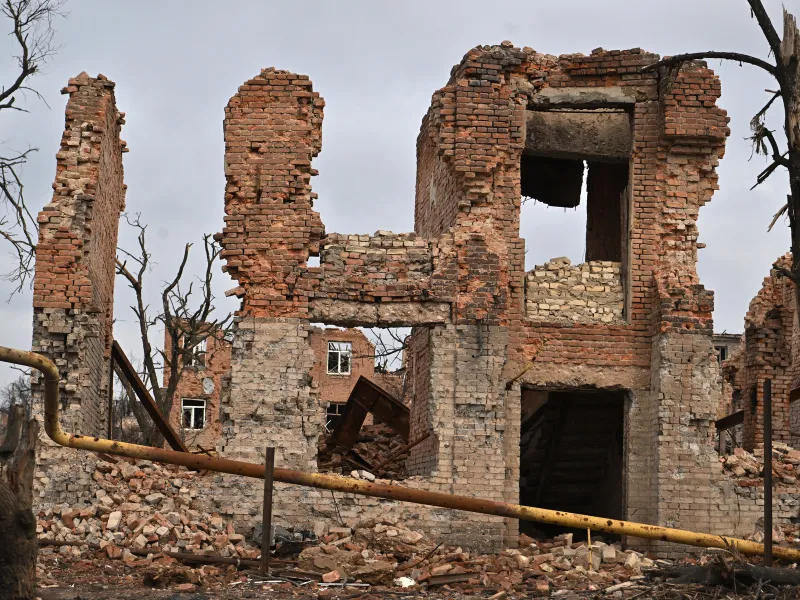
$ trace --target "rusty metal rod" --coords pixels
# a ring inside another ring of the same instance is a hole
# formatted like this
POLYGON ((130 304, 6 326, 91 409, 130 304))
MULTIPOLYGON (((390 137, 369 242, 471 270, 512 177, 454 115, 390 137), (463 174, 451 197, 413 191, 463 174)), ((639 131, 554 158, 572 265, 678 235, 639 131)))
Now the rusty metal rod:
POLYGON ((764 565, 772 568, 773 556, 773 539, 772 531, 773 511, 772 448, 772 392, 771 379, 766 379, 763 383, 763 402, 764 468, 764 515, 763 519, 764 537, 764 565))
MULTIPOLYGON (((276 468, 274 472, 274 480, 279 482, 317 488, 509 518, 559 525, 568 528, 585 529, 707 548, 724 548, 734 546, 743 554, 764 555, 764 545, 751 541, 692 531, 525 506, 478 498, 461 496, 391 485, 373 483, 331 475, 276 468)), ((57 444, 77 449, 112 454, 182 466, 193 469, 215 471, 261 479, 264 475, 264 465, 143 446, 94 437, 66 433, 60 428, 58 395, 59 375, 57 368, 49 359, 34 353, 0 347, 0 360, 35 368, 43 373, 45 388, 45 431, 57 444)), ((800 550, 778 546, 773 553, 776 557, 794 562, 800 561, 800 550)))
POLYGON ((266 576, 269 572, 270 555, 272 532, 273 481, 275 449, 274 447, 267 447, 265 451, 264 478, 264 491, 263 504, 262 527, 261 563, 260 568, 262 574, 266 576))

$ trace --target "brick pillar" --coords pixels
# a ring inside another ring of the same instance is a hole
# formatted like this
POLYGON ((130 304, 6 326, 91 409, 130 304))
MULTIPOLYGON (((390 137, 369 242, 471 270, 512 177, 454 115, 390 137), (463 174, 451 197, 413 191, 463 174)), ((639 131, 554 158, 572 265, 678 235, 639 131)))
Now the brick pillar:
MULTIPOLYGON (((70 95, 66 109, 66 124, 57 158, 57 170, 53 198, 37 216, 40 227, 34 283, 34 319, 32 349, 54 361, 61 374, 62 425, 69 431, 89 435, 106 435, 110 351, 113 338, 112 330, 116 250, 119 216, 124 207, 125 189, 123 182, 122 154, 126 149, 119 136, 125 116, 116 109, 113 83, 100 74, 96 79, 82 72, 61 92, 70 95)), ((37 457, 36 486, 40 501, 45 503, 78 502, 91 484, 90 454, 58 448, 42 432, 42 447, 37 457)), ((33 391, 36 414, 41 418, 43 407, 43 390, 38 377, 33 377, 33 391)))

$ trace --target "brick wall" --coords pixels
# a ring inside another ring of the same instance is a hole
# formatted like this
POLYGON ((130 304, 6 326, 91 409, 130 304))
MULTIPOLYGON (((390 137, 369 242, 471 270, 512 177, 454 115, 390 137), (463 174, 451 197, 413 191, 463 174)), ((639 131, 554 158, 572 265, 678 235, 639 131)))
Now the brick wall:
MULTIPOLYGON (((702 63, 689 63, 670 81, 639 70, 659 58, 638 49, 552 56, 507 44, 472 48, 452 71, 447 85, 435 92, 418 136, 414 234, 327 235, 313 205, 311 160, 321 150, 322 100, 306 77, 268 68, 244 84, 227 105, 224 129, 226 148, 225 228, 218 237, 243 305, 235 321, 229 385, 222 386, 220 453, 260 463, 267 443, 277 448, 276 465, 315 472, 317 446, 326 406, 315 372, 314 321, 347 326, 414 326, 406 362, 412 403, 411 438, 430 432, 430 438, 410 453, 411 486, 507 501, 518 500, 521 395, 524 390, 594 389, 626 392, 624 514, 634 520, 729 533, 738 525, 724 523, 727 484, 713 450, 714 422, 720 406, 719 368, 713 349, 713 293, 703 288, 696 273, 698 213, 717 187, 716 169, 728 133, 726 113, 715 105, 720 93, 719 79, 702 63), (600 106, 628 116, 630 128, 615 144, 615 190, 623 188, 625 168, 629 178, 610 222, 594 219, 592 228, 621 226, 618 240, 593 231, 593 243, 621 249, 621 259, 608 267, 615 287, 611 321, 590 317, 589 304, 553 314, 531 315, 526 300, 532 278, 524 270, 525 241, 519 237, 523 159, 529 151, 526 128, 532 113, 562 108, 594 110, 600 106), (320 267, 306 267, 308 257, 321 252, 320 267)), ((398 509, 422 528, 469 546, 497 548, 515 536, 516 522, 344 496, 336 499, 345 519, 398 509)), ((260 487, 233 476, 218 475, 207 499, 246 525, 258 521, 261 509, 260 487)), ((322 491, 278 486, 275 519, 301 524, 335 515, 336 502, 322 491)))
POLYGON ((537 267, 526 274, 526 304, 527 318, 533 322, 600 322, 605 323, 622 322, 624 305, 623 287, 621 277, 621 264, 608 261, 593 261, 573 266, 568 258, 557 258, 537 267))
MULTIPOLYGON (((82 72, 61 91, 69 96, 65 112, 65 126, 57 159, 53 198, 38 215, 39 230, 33 300, 34 318, 32 350, 50 358, 60 370, 61 379, 62 424, 67 431, 89 435, 106 435, 110 353, 112 338, 114 275, 119 215, 125 205, 125 186, 123 182, 122 153, 128 149, 119 136, 125 116, 116 109, 113 83, 100 74, 95 79, 82 72)), ((87 454, 55 447, 43 433, 41 449, 37 456, 36 487, 40 502, 77 502, 91 484, 91 457, 87 454)), ((43 389, 38 376, 33 376, 33 391, 37 417, 42 418, 43 389)))
MULTIPOLYGON (((733 355, 725 367, 725 374, 732 388, 732 392, 740 395, 745 417, 742 436, 744 448, 750 450, 763 441, 763 394, 765 379, 771 379, 773 440, 791 444, 800 441, 793 437, 792 419, 797 409, 788 402, 793 380, 793 349, 795 341, 794 321, 795 292, 792 284, 773 268, 763 282, 762 287, 751 302, 745 320, 745 331, 741 350, 733 355)), ((791 263, 791 255, 787 254, 779 258, 775 263, 787 269, 791 263)))
POLYGON ((331 403, 343 403, 347 401, 354 385, 360 376, 373 377, 375 369, 374 346, 360 330, 352 330, 325 329, 314 327, 311 333, 310 344, 315 357, 315 362, 311 374, 318 391, 321 402, 326 406, 331 403), (346 342, 351 344, 352 350, 352 359, 349 374, 328 373, 327 363, 328 353, 328 342, 346 342))

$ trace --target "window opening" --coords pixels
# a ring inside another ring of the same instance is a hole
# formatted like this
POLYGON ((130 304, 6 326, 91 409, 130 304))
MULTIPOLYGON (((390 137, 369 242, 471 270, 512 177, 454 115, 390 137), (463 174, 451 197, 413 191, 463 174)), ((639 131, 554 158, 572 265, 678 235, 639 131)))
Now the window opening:
POLYGON ((195 430, 199 430, 204 429, 206 418, 206 400, 202 399, 182 399, 182 403, 183 425, 184 429, 195 430))
POLYGON ((526 250, 526 269, 530 270, 557 257, 569 257, 573 263, 596 261, 624 262, 627 245, 627 194, 632 137, 630 114, 616 109, 593 109, 528 110, 525 147, 520 161, 520 188, 523 206, 520 231, 520 236, 530 241, 526 250))
MULTIPOLYGON (((196 343, 189 354, 185 355, 185 365, 192 367, 204 367, 206 364, 207 342, 207 338, 204 338, 196 343)), ((182 344, 184 348, 191 345, 191 337, 184 334, 182 344)))
POLYGON ((348 342, 328 342, 327 369, 327 374, 350 374, 351 370, 352 344, 348 342))
POLYGON ((344 412, 345 403, 329 403, 326 412, 326 428, 329 432, 333 430, 344 412))
POLYGON ((715 350, 717 353, 719 362, 727 360, 728 356, 728 350, 727 346, 715 346, 715 350))

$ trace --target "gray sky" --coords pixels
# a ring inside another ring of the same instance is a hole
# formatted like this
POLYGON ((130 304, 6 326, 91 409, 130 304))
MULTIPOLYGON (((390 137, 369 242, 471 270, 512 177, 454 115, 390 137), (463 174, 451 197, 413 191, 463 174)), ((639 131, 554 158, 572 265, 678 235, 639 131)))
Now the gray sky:
MULTIPOLYGON (((117 83, 117 102, 127 119, 122 135, 131 150, 124 157, 128 212, 140 212, 149 226, 150 246, 158 263, 149 276, 150 291, 157 295, 159 285, 175 272, 185 241, 196 241, 195 256, 200 258, 202 233, 221 230, 224 192, 222 119, 225 104, 243 82, 268 65, 309 75, 326 102, 322 151, 314 164, 321 174, 311 182, 320 197, 316 204, 328 232, 372 233, 377 230, 412 231, 415 175, 415 140, 433 91, 446 84, 451 69, 472 46, 507 41, 552 54, 639 47, 664 55, 709 49, 739 51, 767 58, 767 45, 744 0, 576 0, 560 2, 508 1, 494 4, 469 0, 449 1, 229 2, 68 0, 66 18, 55 24, 60 51, 34 83, 50 107, 30 96, 25 103, 31 114, 13 113, 0 116, 0 141, 6 148, 23 149, 29 144, 40 148, 23 173, 28 202, 36 212, 50 199, 66 98, 58 93, 68 79, 84 70, 93 76, 102 73, 117 83)), ((701 212, 699 273, 705 286, 716 292, 715 329, 740 332, 747 307, 774 259, 789 249, 788 228, 782 224, 768 234, 765 228, 789 191, 783 172, 751 193, 756 174, 766 166, 764 157, 750 158, 748 122, 776 84, 757 68, 713 61, 712 66, 722 79, 723 94, 720 104, 731 116, 732 133, 720 169, 720 190, 701 212)), ((526 206, 522 216, 529 266, 563 254, 579 261, 584 246, 580 213, 526 206)), ((30 348, 32 310, 29 291, 2 305, 2 345, 30 348)), ((115 335, 132 356, 141 356, 126 285, 118 278, 115 335)), ((237 307, 221 293, 234 285, 221 271, 216 278, 217 306, 226 312, 237 307)), ((0 62, 5 83, 14 74, 9 39, 0 39, 0 62)), ((765 0, 780 31, 781 1, 765 0)), ((0 246, 0 272, 11 270, 7 250, 0 246)), ((123 225, 120 244, 130 248, 133 238, 123 225)), ((17 375, 0 366, 0 386, 17 375)), ((787 9, 800 13, 800 0, 786 0, 787 9)), ((3 301, 12 288, 0 283, 3 301)), ((773 117, 771 128, 782 129, 781 122, 773 117)))

